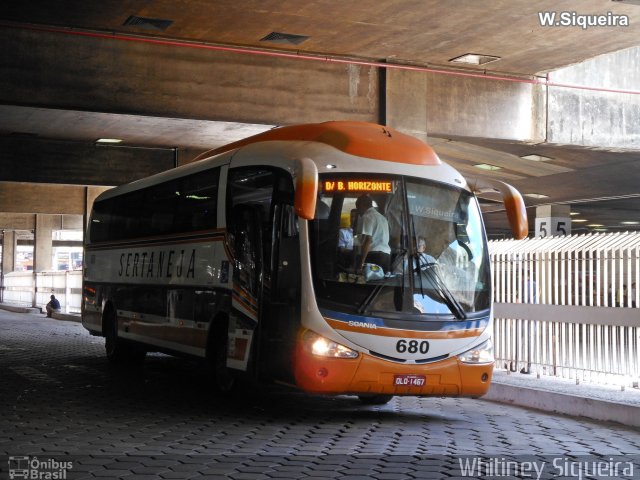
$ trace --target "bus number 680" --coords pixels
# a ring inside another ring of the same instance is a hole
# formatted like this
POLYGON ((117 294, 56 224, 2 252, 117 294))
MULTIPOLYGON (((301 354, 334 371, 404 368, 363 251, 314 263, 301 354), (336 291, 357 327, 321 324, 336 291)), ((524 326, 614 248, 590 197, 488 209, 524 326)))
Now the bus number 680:
POLYGON ((399 353, 403 353, 407 352, 413 354, 417 353, 426 354, 429 350, 429 341, 408 340, 402 339, 397 342, 396 347, 396 351, 399 353))

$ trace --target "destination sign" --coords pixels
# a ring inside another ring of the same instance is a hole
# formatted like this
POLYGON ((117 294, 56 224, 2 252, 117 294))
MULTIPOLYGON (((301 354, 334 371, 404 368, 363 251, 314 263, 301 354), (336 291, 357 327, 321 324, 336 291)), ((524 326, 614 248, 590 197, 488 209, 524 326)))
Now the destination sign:
POLYGON ((394 189, 394 185, 392 181, 388 180, 324 180, 322 186, 324 192, 329 193, 333 192, 360 193, 381 192, 379 193, 393 193, 394 189))

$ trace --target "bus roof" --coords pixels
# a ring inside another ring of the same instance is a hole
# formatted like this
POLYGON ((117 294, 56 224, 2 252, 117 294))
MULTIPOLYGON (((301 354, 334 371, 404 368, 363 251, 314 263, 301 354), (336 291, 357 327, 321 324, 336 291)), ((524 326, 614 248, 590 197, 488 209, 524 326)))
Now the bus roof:
POLYGON ((195 160, 200 160, 251 144, 266 141, 312 141, 324 143, 351 155, 373 159, 416 165, 440 165, 441 161, 430 146, 415 138, 388 127, 366 122, 342 121, 330 121, 322 123, 295 125, 276 128, 208 151, 198 156, 195 160))

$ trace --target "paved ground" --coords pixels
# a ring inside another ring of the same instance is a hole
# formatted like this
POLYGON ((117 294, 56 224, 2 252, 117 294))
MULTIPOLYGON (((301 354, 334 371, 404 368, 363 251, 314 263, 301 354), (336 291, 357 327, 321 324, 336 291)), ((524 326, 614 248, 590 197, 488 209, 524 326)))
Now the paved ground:
POLYGON ((223 478, 255 480, 273 478, 339 479, 488 478, 537 478, 536 468, 542 471, 541 478, 594 478, 588 474, 599 467, 599 478, 640 478, 640 431, 618 425, 559 416, 481 400, 429 398, 396 398, 384 407, 362 407, 354 397, 325 398, 278 390, 256 394, 242 401, 216 398, 204 388, 205 373, 197 363, 160 355, 149 355, 142 370, 125 373, 108 370, 103 353, 103 339, 90 336, 79 324, 48 319, 43 315, 0 312, 0 479, 27 474, 29 478, 108 478, 144 479, 223 478))

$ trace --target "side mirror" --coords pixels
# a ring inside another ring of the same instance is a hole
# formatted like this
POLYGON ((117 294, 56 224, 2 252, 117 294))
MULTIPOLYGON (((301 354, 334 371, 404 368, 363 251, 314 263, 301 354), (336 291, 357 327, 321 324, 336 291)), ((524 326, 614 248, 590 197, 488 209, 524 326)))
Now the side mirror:
POLYGON ((528 234, 528 220, 524 201, 519 191, 512 186, 501 181, 488 179, 482 179, 481 183, 488 185, 489 189, 481 187, 475 191, 480 193, 495 190, 501 193, 509 222, 514 238, 519 240, 525 238, 528 234))
POLYGON ((314 219, 315 213, 318 190, 318 171, 314 162, 309 158, 301 158, 296 160, 295 171, 295 193, 294 206, 296 214, 303 219, 310 220, 314 219))

